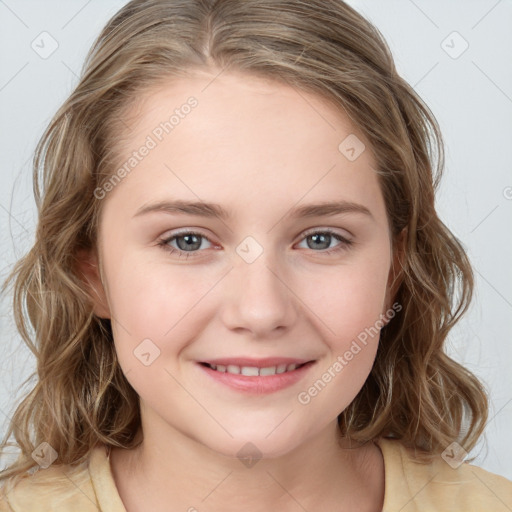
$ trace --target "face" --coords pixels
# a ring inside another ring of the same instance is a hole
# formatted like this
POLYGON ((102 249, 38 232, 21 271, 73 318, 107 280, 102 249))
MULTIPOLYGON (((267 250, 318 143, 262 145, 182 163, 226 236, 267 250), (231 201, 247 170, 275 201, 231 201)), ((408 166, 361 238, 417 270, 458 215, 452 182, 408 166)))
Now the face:
POLYGON ((286 86, 242 75, 224 73, 220 76, 196 74, 148 92, 124 121, 131 127, 119 146, 120 161, 118 179, 95 193, 102 205, 98 250, 101 274, 94 285, 99 297, 95 306, 97 314, 111 318, 116 349, 123 372, 140 397, 144 428, 161 434, 177 432, 223 454, 234 456, 249 441, 268 458, 284 454, 336 425, 336 419, 361 389, 372 367, 378 344, 378 331, 388 308, 392 249, 385 207, 369 145, 348 119, 319 97, 286 86))

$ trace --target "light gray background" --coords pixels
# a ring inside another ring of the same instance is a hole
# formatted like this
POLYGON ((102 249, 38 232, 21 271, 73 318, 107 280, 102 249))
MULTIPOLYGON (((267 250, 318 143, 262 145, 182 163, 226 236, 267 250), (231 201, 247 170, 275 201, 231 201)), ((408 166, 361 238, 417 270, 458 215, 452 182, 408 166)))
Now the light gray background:
MULTIPOLYGON (((473 264, 477 280, 475 300, 470 311, 450 336, 447 349, 450 355, 465 365, 484 381, 490 392, 492 404, 485 436, 470 456, 478 456, 474 464, 512 479, 512 377, 510 369, 512 358, 511 318, 512 300, 512 254, 511 231, 512 185, 512 0, 506 0, 435 0, 349 0, 350 4, 376 24, 391 46, 399 71, 427 102, 439 121, 446 141, 447 165, 437 204, 441 217, 466 246, 473 264)), ((0 279, 4 278, 16 259, 28 250, 33 240, 36 215, 32 192, 30 161, 37 141, 55 111, 76 83, 86 52, 104 24, 126 1, 104 0, 28 1, 0 0, 0 233, 0 279), (52 37, 59 46, 48 58, 42 58, 30 45, 39 45, 40 52, 51 50, 52 37)), ((28 388, 18 388, 35 368, 35 361, 15 331, 10 308, 10 297, 3 297, 0 306, 0 429, 2 433, 17 401, 28 388)))

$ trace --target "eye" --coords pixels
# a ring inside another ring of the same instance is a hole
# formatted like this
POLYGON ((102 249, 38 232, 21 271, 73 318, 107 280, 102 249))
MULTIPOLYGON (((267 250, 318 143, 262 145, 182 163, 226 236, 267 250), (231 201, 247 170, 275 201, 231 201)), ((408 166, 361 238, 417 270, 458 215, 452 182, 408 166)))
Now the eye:
MULTIPOLYGON (((306 242, 307 248, 323 254, 330 254, 346 250, 354 243, 340 234, 330 229, 326 228, 322 230, 312 231, 305 234, 302 240, 306 242), (335 247, 329 247, 331 243, 336 240, 339 242, 335 247)), ((159 241, 158 245, 166 251, 170 253, 178 253, 180 257, 185 254, 188 259, 189 253, 194 253, 201 252, 200 249, 205 249, 210 247, 204 247, 203 240, 211 245, 211 241, 202 233, 190 231, 184 231, 165 238, 159 241), (171 245, 176 243, 176 246, 171 245)))
POLYGON ((211 244, 208 238, 204 235, 200 233, 190 231, 186 231, 168 237, 159 241, 158 245, 162 247, 165 250, 171 253, 179 253, 180 256, 185 253, 188 258, 186 253, 197 252, 197 250, 205 248, 202 242, 204 240, 211 244), (176 243, 177 247, 173 247, 170 243, 176 243))
POLYGON ((307 248, 314 249, 314 252, 319 252, 323 254, 330 254, 349 249, 348 248, 354 243, 342 235, 330 229, 326 228, 326 229, 315 231, 311 231, 305 234, 304 240, 307 244, 307 248), (336 246, 330 247, 331 243, 335 240, 339 242, 336 246))

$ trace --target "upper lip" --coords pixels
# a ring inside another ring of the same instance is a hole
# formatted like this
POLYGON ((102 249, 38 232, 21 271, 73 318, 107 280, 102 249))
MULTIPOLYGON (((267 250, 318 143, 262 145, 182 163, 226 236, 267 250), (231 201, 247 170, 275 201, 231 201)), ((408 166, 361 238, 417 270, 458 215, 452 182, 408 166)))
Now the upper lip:
POLYGON ((282 364, 295 364, 300 365, 313 360, 309 359, 305 359, 285 357, 252 358, 240 357, 234 357, 232 358, 220 358, 201 361, 202 363, 206 363, 210 365, 222 365, 226 366, 231 365, 235 365, 241 367, 254 367, 263 368, 281 365, 282 364))

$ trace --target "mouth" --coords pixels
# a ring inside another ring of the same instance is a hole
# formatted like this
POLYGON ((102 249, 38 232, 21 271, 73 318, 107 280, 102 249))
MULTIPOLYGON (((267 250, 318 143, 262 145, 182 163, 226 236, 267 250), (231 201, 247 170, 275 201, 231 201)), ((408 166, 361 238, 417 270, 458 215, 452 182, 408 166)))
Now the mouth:
POLYGON ((315 364, 317 360, 300 360, 288 358, 280 358, 255 361, 246 359, 234 361, 220 360, 198 363, 198 367, 202 369, 202 373, 216 385, 227 387, 239 393, 258 395, 273 393, 292 387, 301 381, 309 373, 309 369, 315 364))
POLYGON ((261 367, 257 366, 241 366, 233 364, 224 365, 220 364, 212 364, 204 362, 200 363, 200 364, 220 373, 227 373, 235 375, 241 375, 249 377, 266 376, 271 376, 291 372, 313 362, 312 360, 301 364, 293 363, 289 364, 283 363, 277 365, 261 367))

